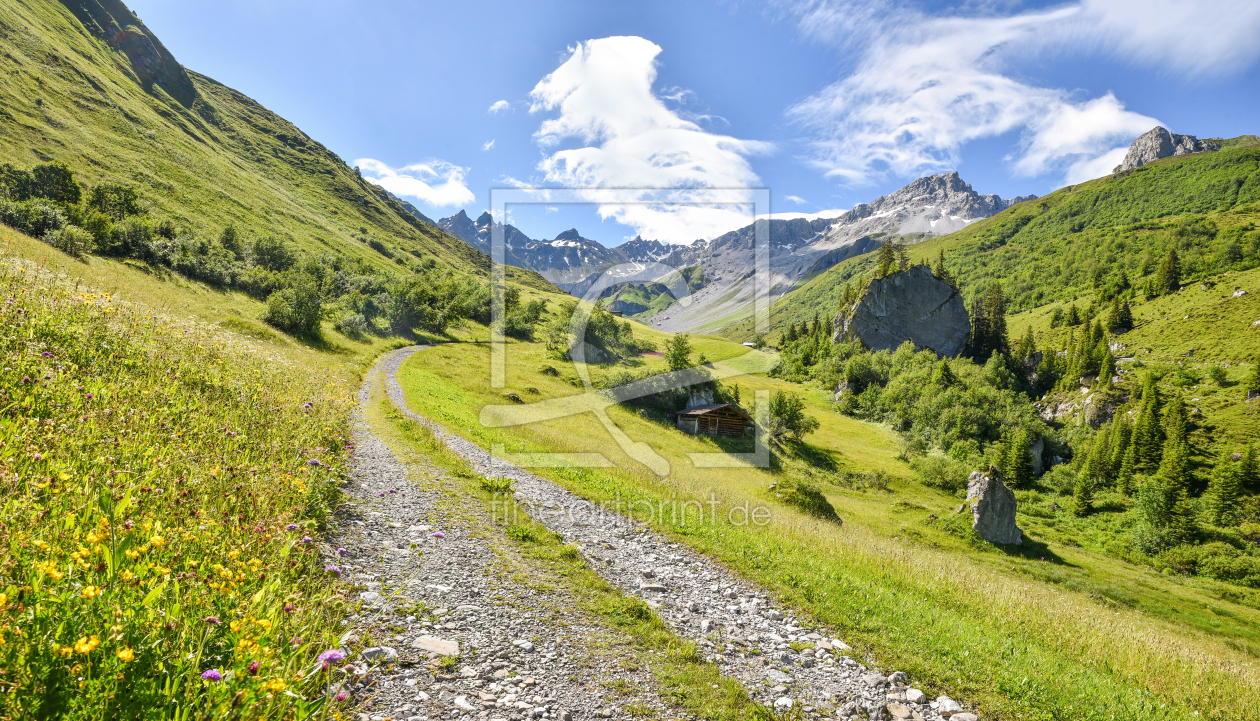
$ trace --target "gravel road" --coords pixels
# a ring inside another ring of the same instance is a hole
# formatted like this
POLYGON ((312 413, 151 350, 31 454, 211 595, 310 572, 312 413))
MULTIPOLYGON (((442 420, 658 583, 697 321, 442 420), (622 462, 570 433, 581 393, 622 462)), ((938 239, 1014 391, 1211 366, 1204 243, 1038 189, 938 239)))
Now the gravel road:
MULTIPOLYGON (((622 715, 629 702, 610 708, 590 684, 566 680, 573 669, 592 666, 592 637, 610 632, 575 618, 559 596, 544 600, 536 590, 511 582, 496 536, 502 536, 483 519, 446 512, 437 497, 444 491, 408 480, 408 468, 363 427, 357 428, 353 494, 374 507, 345 526, 351 554, 343 564, 356 580, 373 585, 367 599, 394 609, 406 599, 422 599, 430 608, 450 611, 439 623, 389 616, 399 629, 394 647, 376 654, 431 654, 431 666, 450 649, 414 639, 431 636, 478 649, 459 675, 430 673, 379 678, 377 708, 391 711, 394 718, 433 718, 469 714, 490 719, 560 718, 564 721, 622 715)), ((808 717, 977 721, 950 698, 927 699, 906 674, 865 667, 833 629, 813 625, 774 600, 774 596, 686 546, 672 542, 628 518, 596 506, 542 478, 492 457, 489 452, 408 410, 396 376, 400 365, 423 345, 390 352, 374 369, 392 403, 413 419, 430 427, 451 450, 467 459, 480 475, 512 479, 518 504, 536 520, 579 547, 589 566, 616 588, 646 600, 677 635, 697 643, 726 676, 739 680, 754 700, 780 711, 798 707, 808 717)), ((633 703, 665 709, 645 672, 612 669, 611 674, 643 690, 633 703)), ((380 623, 362 618, 355 627, 380 623)), ((366 403, 371 377, 361 396, 366 403)))

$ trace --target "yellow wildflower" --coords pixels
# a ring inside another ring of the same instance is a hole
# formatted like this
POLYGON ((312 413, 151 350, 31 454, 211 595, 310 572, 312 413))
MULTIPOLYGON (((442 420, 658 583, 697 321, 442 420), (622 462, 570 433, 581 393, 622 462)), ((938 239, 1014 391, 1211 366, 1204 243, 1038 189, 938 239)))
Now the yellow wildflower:
POLYGON ((82 654, 87 654, 96 649, 99 644, 99 638, 94 635, 87 637, 82 637, 75 643, 74 648, 75 652, 82 654))
POLYGON ((160 547, 164 545, 164 538, 161 536, 153 536, 150 541, 150 545, 156 547, 160 547))
POLYGON ((132 649, 127 647, 117 650, 117 657, 125 663, 128 663, 134 660, 134 653, 132 649))
POLYGON ((81 597, 84 599, 90 599, 102 595, 102 589, 96 586, 88 585, 81 590, 81 597))

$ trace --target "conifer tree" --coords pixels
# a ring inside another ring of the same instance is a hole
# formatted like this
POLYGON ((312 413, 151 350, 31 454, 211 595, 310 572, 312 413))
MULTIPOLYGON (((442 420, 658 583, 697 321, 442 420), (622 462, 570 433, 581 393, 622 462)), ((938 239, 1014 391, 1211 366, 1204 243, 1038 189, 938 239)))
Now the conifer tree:
POLYGON ((1162 295, 1176 292, 1180 287, 1181 278, 1179 258, 1174 248, 1170 247, 1168 253, 1163 260, 1155 278, 1156 290, 1162 295))
POLYGON ((1253 446, 1247 449, 1242 458, 1239 469, 1239 474, 1240 486, 1245 489, 1251 491, 1260 490, 1260 473, 1258 468, 1256 448, 1253 446))
POLYGON ((1119 323, 1118 328, 1131 329, 1133 326, 1133 317, 1131 308, 1127 299, 1124 299, 1121 304, 1118 322, 1119 323))
POLYGON ((843 312, 847 312, 853 301, 854 300, 852 288, 850 283, 846 283, 843 296, 842 305, 843 312))
POLYGON ((938 250, 938 258, 933 273, 936 278, 945 281, 953 286, 953 279, 945 265, 945 258, 943 248, 938 250))
POLYGON ((1183 443, 1188 441, 1188 418, 1186 414, 1185 405, 1181 395, 1177 392, 1168 404, 1164 413, 1163 425, 1166 439, 1166 443, 1183 443))
POLYGON ((895 266, 896 260, 896 254, 891 236, 885 241, 880 250, 877 261, 876 278, 883 278, 887 276, 895 266))
POLYGON ((1013 358, 1018 361, 1023 361, 1033 356, 1036 351, 1036 344, 1031 325, 1026 330, 1026 332, 1017 343, 1013 351, 1013 358))
POLYGON ((1113 297, 1111 307, 1108 313, 1107 322, 1108 329, 1113 331, 1120 328, 1121 300, 1119 295, 1113 297))
POLYGON ((1115 373, 1115 359, 1109 349, 1104 351, 1102 361, 1099 372, 1099 385, 1104 389, 1110 387, 1115 373))
POLYGON ((1155 470, 1161 462, 1164 437, 1163 429, 1159 422, 1162 409, 1162 405, 1154 377, 1148 375, 1145 381, 1137 420, 1132 435, 1132 444, 1134 448, 1134 472, 1149 472, 1155 470))
POLYGON ((1023 488, 1031 484, 1034 476, 1034 471, 1030 454, 1031 439, 1027 430, 1021 428, 1012 437, 1006 449, 1006 461, 1004 465, 1004 477, 1007 485, 1012 488, 1023 488))
POLYGON ((1240 493, 1240 474, 1238 466, 1231 458, 1228 452, 1220 454, 1204 497, 1205 506, 1204 510, 1208 521, 1214 525, 1220 525, 1233 515, 1240 493))
POLYGON ((1080 313, 1077 307, 1074 304, 1069 307, 1065 323, 1068 327, 1073 327, 1081 325, 1082 321, 1080 313))
POLYGON ((936 371, 934 375, 933 382, 944 387, 948 387, 953 385, 958 381, 950 366, 948 360, 942 358, 938 364, 936 371))
POLYGON ((1094 482, 1087 474, 1081 473, 1074 484, 1073 495, 1072 514, 1081 517, 1089 514, 1093 509, 1094 482))
POLYGON ((896 243, 897 268, 899 272, 905 271, 909 269, 909 263, 904 244, 896 243))
POLYGON ((789 325, 789 327, 786 338, 787 342, 794 342, 799 338, 796 325, 794 322, 789 325))

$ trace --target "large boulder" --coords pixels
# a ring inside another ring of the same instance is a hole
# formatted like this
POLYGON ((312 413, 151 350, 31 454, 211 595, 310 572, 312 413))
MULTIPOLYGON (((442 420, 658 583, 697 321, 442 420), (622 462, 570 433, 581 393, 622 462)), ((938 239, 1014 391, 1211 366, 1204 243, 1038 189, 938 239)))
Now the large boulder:
POLYGON ((1122 163, 1114 168, 1113 174, 1136 168, 1157 159, 1192 153, 1218 151, 1221 147, 1213 142, 1199 140, 1195 136, 1174 134, 1161 126, 1157 126, 1136 139, 1131 145, 1122 163))
POLYGON ((893 350, 909 339, 919 348, 932 350, 941 356, 956 357, 964 348, 970 332, 970 320, 963 300, 958 291, 947 282, 936 278, 926 266, 917 265, 872 282, 861 299, 850 308, 837 314, 835 321, 834 342, 855 337, 871 350, 893 350))
POLYGON ((967 501, 971 508, 973 516, 973 528, 982 538, 996 544, 1007 545, 1018 545, 1022 543, 1022 531, 1016 526, 1016 499, 1013 491, 1005 486, 1000 471, 991 465, 987 473, 976 471, 971 474, 968 481, 967 501))

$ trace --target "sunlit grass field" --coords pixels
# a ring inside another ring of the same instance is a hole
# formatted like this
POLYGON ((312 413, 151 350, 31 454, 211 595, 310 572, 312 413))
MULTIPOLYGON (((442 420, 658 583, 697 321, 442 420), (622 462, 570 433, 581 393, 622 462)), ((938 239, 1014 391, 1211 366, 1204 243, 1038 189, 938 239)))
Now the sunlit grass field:
POLYGON ((167 316, 51 272, 50 263, 28 262, 6 253, 0 262, 0 484, 5 500, 0 515, 0 716, 7 718, 218 718, 233 712, 242 718, 304 718, 324 713, 328 678, 315 656, 337 645, 336 622, 345 611, 334 577, 315 549, 324 520, 337 501, 353 402, 351 386, 333 372, 294 373, 282 347, 276 352, 204 323, 167 316))
MULTIPOLYGON (((887 490, 846 488, 827 484, 825 474, 813 476, 845 522, 843 526, 810 517, 779 502, 769 484, 808 473, 795 456, 772 469, 697 469, 684 454, 720 450, 715 442, 677 432, 665 418, 643 418, 630 409, 611 405, 608 414, 632 440, 645 442, 670 461, 670 474, 662 478, 628 459, 589 413, 527 426, 492 428, 480 424, 482 407, 512 403, 503 394, 512 392, 528 403, 582 392, 571 365, 549 358, 541 343, 509 343, 506 389, 489 388, 489 349, 483 342, 439 346, 414 355, 399 374, 410 408, 487 447, 502 443, 506 452, 599 452, 614 463, 612 468, 534 470, 589 498, 626 507, 638 499, 650 503, 717 498, 718 520, 691 515, 653 519, 658 528, 720 559, 838 629, 852 645, 889 667, 907 670, 934 690, 967 698, 987 714, 1020 719, 1185 718, 1196 711, 1209 719, 1260 716, 1260 669, 1255 665, 1260 612, 1213 596, 1217 584, 1179 581, 1065 544, 1030 542, 1015 556, 980 541, 955 511, 961 499, 914 483, 888 430, 831 413, 825 391, 803 391, 821 426, 807 441, 814 462, 857 472, 882 471, 892 479, 887 490), (728 523, 725 510, 746 504, 770 507, 771 522, 763 527, 728 523), (550 365, 559 376, 541 372, 550 365)), ((747 352, 742 346, 711 338, 694 338, 695 346, 713 360, 747 352)), ((731 378, 748 397, 756 389, 802 391, 802 387, 763 377, 731 378)), ((663 362, 650 356, 634 361, 652 369, 663 362)), ((471 331, 469 340, 484 340, 486 335, 471 331)))

